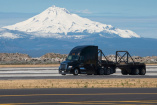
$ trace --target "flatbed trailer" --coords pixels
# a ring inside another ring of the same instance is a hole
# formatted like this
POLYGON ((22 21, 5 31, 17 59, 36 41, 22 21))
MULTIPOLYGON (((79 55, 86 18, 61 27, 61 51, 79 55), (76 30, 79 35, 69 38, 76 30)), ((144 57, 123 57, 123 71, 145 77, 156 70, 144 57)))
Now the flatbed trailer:
POLYGON ((112 61, 111 60, 110 62, 100 48, 99 50, 97 46, 87 45, 89 46, 78 46, 72 49, 67 58, 66 61, 62 62, 60 65, 59 70, 59 74, 65 75, 67 74, 71 74, 75 75, 82 74, 93 75, 91 74, 98 75, 109 75, 115 73, 116 73, 116 68, 117 68, 121 69, 121 73, 124 75, 128 75, 126 74, 133 75, 145 75, 146 71, 146 67, 144 63, 142 63, 134 62, 134 61, 130 55, 129 52, 125 51, 116 51, 116 62, 112 61), (121 54, 120 53, 124 53, 121 57, 121 54), (131 60, 132 62, 129 61, 131 60), (102 59, 103 58, 105 59, 102 59))
POLYGON ((145 75, 146 73, 146 65, 144 63, 136 62, 135 62, 131 56, 128 51, 116 51, 116 67, 120 69, 121 69, 121 73, 124 75, 128 75, 126 74, 133 75, 145 75), (123 55, 119 54, 122 53, 123 53, 123 55), (130 62, 129 60, 130 57, 130 62))

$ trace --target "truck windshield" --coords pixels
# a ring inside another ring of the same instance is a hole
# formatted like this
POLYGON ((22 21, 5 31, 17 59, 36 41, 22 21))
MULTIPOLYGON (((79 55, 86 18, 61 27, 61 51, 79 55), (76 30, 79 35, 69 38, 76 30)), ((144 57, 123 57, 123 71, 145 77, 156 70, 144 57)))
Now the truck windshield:
POLYGON ((79 56, 77 55, 69 55, 67 58, 67 60, 73 61, 74 60, 78 60, 79 58, 79 56))

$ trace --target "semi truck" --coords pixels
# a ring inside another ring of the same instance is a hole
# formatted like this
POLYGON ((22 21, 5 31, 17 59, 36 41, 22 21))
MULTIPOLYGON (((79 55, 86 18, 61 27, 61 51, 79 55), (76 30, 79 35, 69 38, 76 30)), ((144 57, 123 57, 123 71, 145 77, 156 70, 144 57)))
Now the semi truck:
POLYGON ((104 53, 103 53, 101 49, 98 49, 98 46, 90 45, 86 45, 82 46, 78 46, 73 48, 70 52, 68 56, 65 61, 62 62, 59 67, 59 74, 63 75, 70 74, 76 75, 80 74, 95 75, 109 75, 115 73, 116 73, 116 68, 118 68, 120 69, 122 74, 125 75, 145 75, 146 73, 146 65, 143 63, 135 62, 132 58, 128 51, 116 51, 115 60, 117 61, 112 61, 108 60, 104 53), (120 54, 122 53, 123 55, 120 54))

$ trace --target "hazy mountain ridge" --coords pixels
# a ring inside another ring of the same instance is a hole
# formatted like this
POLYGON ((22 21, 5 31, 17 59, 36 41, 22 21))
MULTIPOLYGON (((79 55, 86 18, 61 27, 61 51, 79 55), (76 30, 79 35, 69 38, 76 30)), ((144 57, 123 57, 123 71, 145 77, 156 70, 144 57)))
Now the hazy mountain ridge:
POLYGON ((156 53, 157 51, 156 47, 157 43, 157 39, 145 38, 130 38, 132 39, 124 38, 101 38, 101 41, 99 37, 94 37, 96 38, 89 38, 73 40, 69 39, 62 39, 44 38, 39 38, 31 39, 27 38, 9 39, 0 39, 0 52, 17 53, 15 52, 25 53, 29 54, 29 55, 34 57, 38 57, 46 53, 51 52, 64 54, 68 54, 73 47, 80 45, 95 45, 99 46, 100 50, 101 48, 105 54, 115 54, 115 51, 118 50, 127 50, 132 54, 130 55, 146 56, 157 55, 156 53))

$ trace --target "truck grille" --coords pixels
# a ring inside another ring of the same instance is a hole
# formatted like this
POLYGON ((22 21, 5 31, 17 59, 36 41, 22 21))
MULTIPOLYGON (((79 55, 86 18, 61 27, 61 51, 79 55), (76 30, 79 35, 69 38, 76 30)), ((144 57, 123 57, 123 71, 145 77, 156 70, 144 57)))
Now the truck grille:
POLYGON ((67 65, 65 64, 61 64, 61 70, 63 70, 67 69, 67 65))

